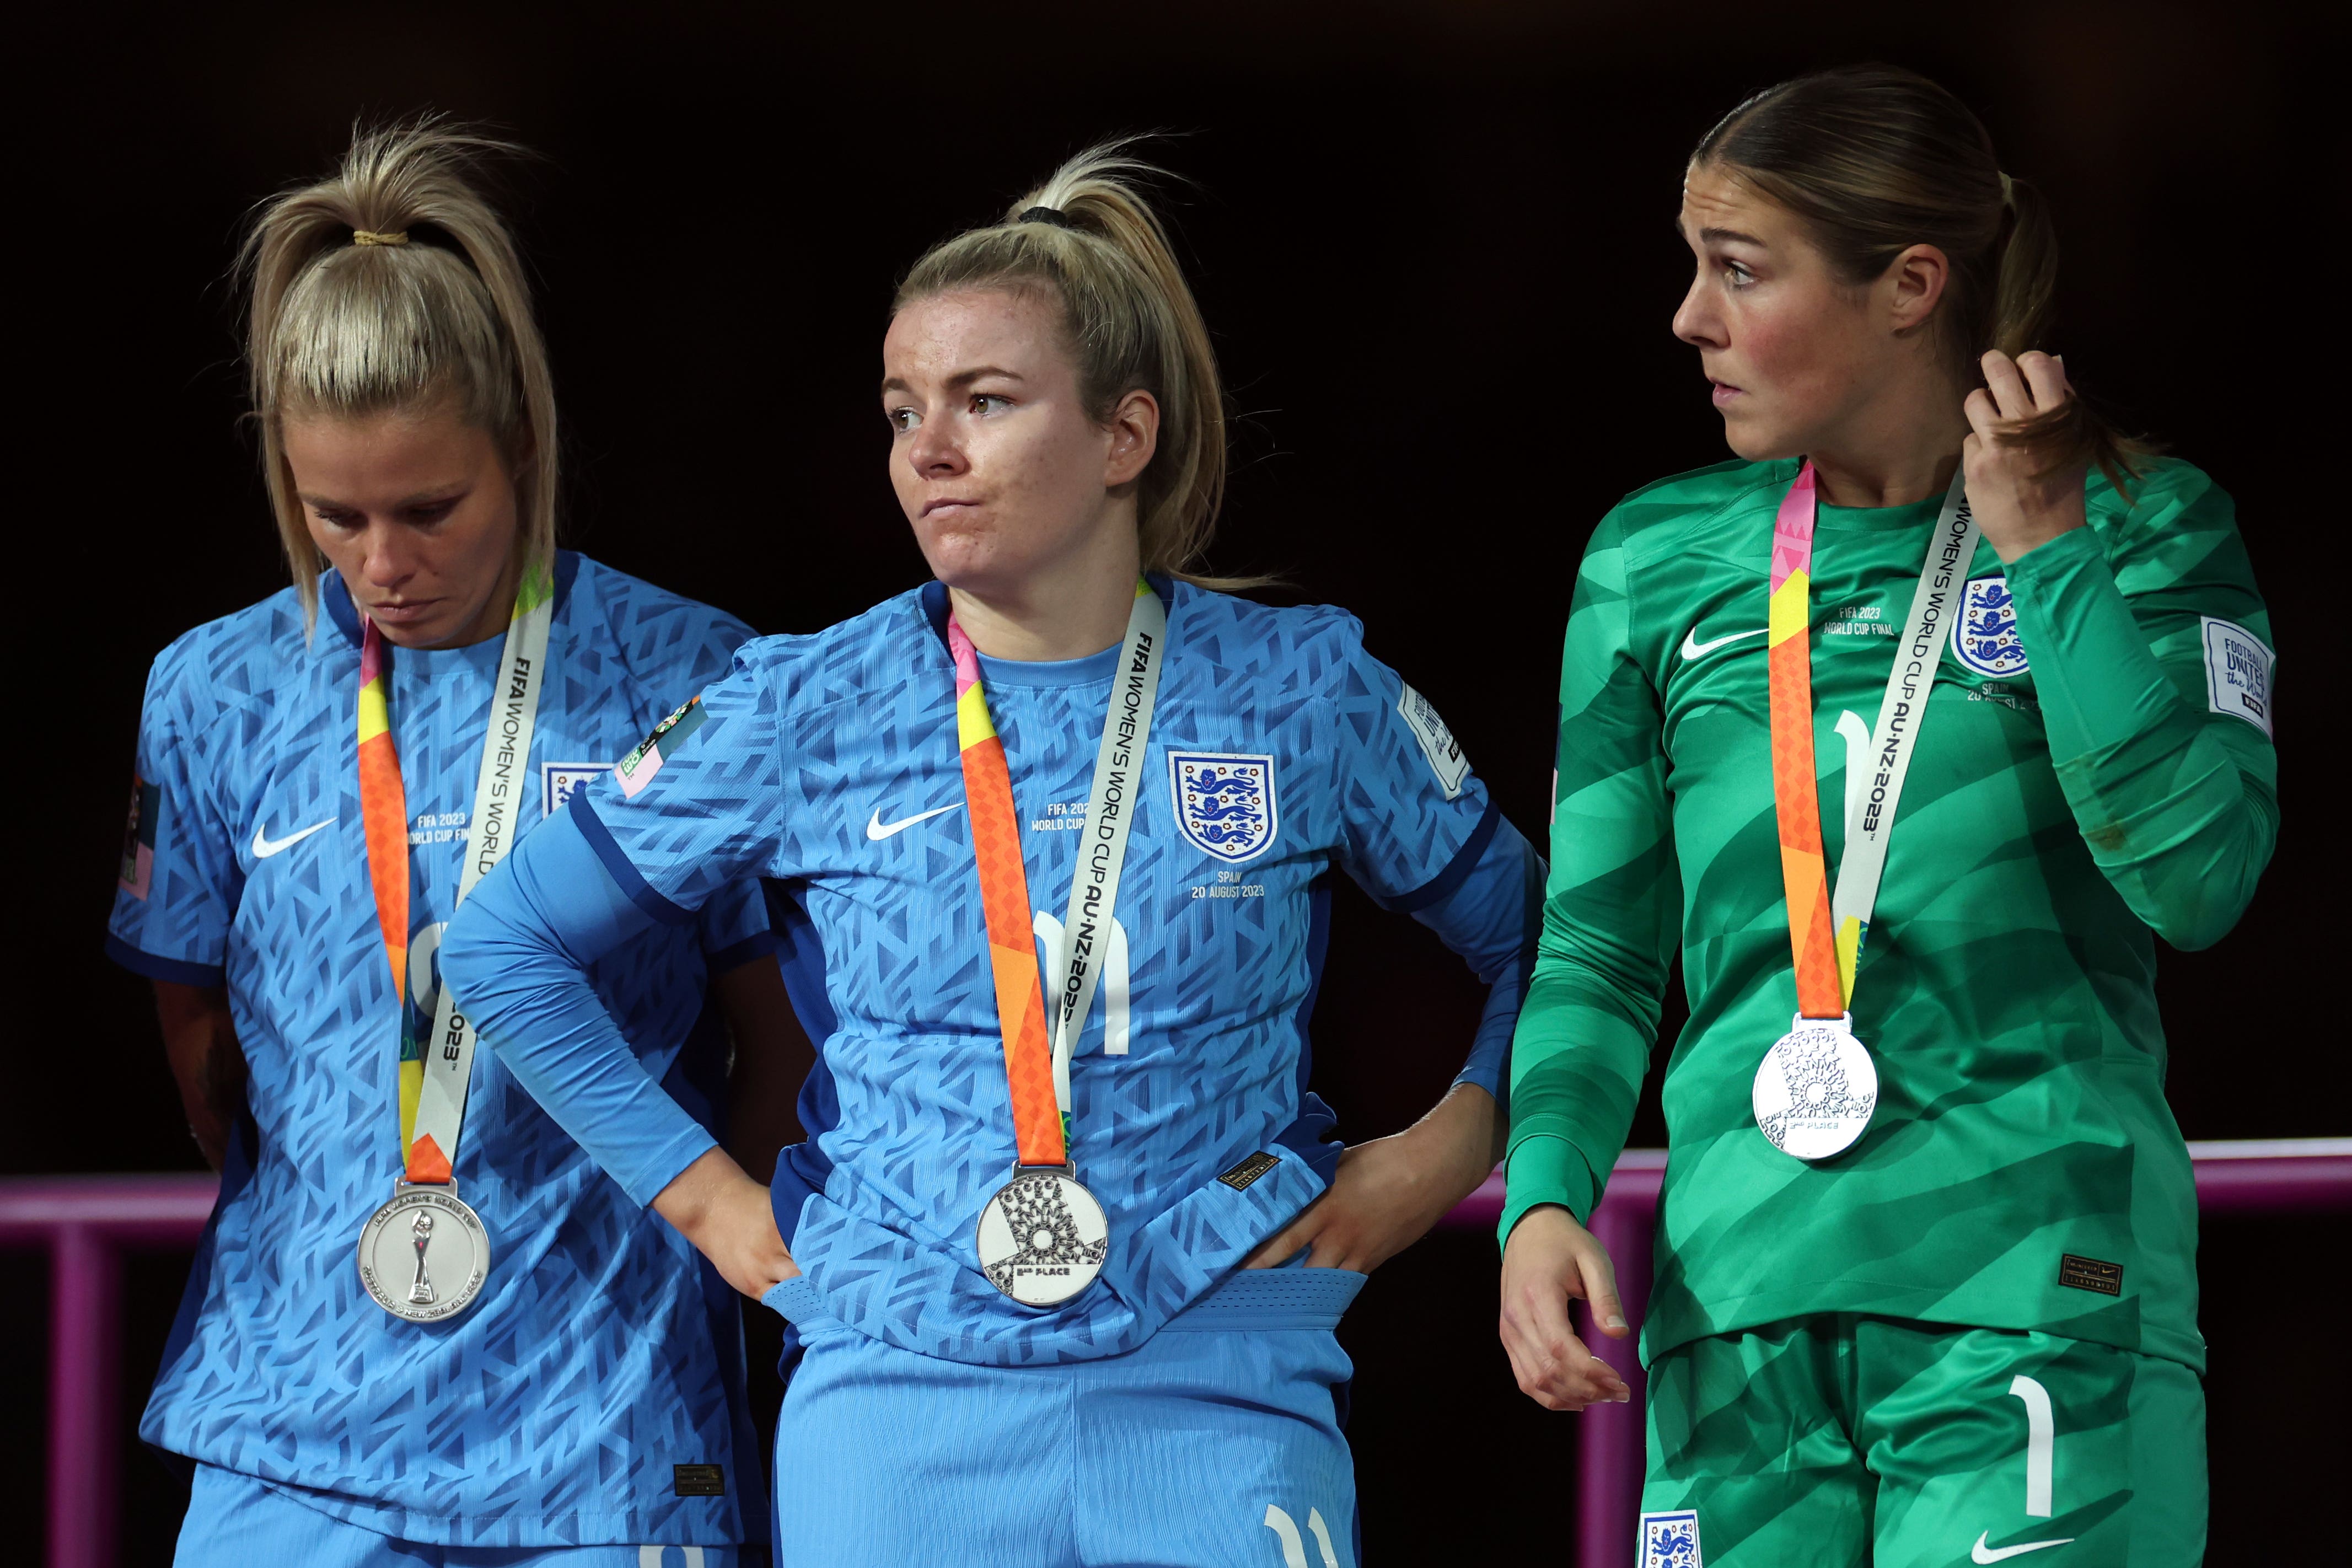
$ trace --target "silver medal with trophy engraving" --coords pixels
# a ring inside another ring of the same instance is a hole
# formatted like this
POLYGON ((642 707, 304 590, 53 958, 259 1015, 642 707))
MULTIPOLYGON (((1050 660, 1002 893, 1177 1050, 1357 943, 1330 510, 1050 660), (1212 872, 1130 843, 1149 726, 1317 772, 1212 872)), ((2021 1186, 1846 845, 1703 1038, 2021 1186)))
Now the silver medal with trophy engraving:
POLYGON ((985 1205, 977 1226, 977 1251, 983 1273, 1005 1295, 1027 1307, 1041 1308, 1055 1306, 1084 1290, 1100 1272, 1108 1249, 1108 1222, 1102 1207, 1090 1192, 1065 1170, 1017 1166, 1013 1177, 985 1205))
POLYGON ((397 1183, 394 1196, 378 1209, 363 1226, 358 1247, 358 1265, 362 1282, 375 1302, 396 1316, 422 1324, 442 1321, 466 1310, 482 1289, 491 1260, 490 1242, 479 1215, 457 1196, 454 1184, 415 1184, 397 1183))

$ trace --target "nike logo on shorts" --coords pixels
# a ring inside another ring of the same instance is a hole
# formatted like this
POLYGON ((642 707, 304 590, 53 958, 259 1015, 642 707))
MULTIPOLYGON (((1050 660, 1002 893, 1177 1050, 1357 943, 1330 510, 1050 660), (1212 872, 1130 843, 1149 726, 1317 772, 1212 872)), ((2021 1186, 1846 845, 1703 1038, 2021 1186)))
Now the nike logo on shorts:
POLYGON ((886 824, 882 821, 877 805, 866 827, 866 837, 871 841, 879 842, 925 820, 960 809, 962 803, 956 803, 886 824))
POLYGON ((310 836, 334 824, 337 819, 331 817, 273 841, 266 837, 266 820, 257 823, 251 847, 253 855, 258 859, 274 857, 310 836))
POLYGON ((1990 1564, 2025 1553, 2072 1542, 2074 1537, 2028 1542, 1997 1549, 1988 1547, 1989 1531, 1982 1533, 1970 1549, 1970 1559, 1976 1564, 1990 1564))
POLYGON ((1695 660, 1720 647, 1754 637, 1765 635, 1767 628, 1757 628, 1712 639, 1703 644, 1695 641, 1696 627, 1686 632, 1680 649, 1682 658, 1685 661, 1695 660))

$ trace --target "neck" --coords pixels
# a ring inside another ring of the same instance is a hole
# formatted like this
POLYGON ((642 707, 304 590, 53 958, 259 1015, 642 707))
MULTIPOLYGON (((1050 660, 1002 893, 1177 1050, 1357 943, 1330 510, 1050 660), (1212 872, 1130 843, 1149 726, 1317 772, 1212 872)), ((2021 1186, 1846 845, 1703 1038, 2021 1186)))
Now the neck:
POLYGON ((1838 430, 1809 449, 1822 501, 1841 507, 1872 508, 1906 505, 1943 494, 1949 486, 1969 429, 1960 396, 1941 375, 1925 375, 1874 394, 1845 429, 1838 430))
POLYGON ((1106 528, 1092 547, 1058 558, 1010 583, 989 582, 970 587, 949 585, 955 617, 978 651, 992 658, 1031 662, 1071 659, 1090 656, 1119 643, 1127 629, 1139 569, 1139 546, 1134 529, 1106 528))

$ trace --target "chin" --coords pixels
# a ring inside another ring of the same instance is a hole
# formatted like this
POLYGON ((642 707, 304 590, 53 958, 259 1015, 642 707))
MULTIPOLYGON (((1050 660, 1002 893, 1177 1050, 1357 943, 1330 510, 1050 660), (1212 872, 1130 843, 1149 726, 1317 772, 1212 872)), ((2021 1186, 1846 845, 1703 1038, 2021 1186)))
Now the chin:
POLYGON ((1767 427, 1759 420, 1727 415, 1725 418, 1725 434, 1727 445, 1737 457, 1746 461, 1766 461, 1799 456, 1803 451, 1802 443, 1794 439, 1786 432, 1767 427))

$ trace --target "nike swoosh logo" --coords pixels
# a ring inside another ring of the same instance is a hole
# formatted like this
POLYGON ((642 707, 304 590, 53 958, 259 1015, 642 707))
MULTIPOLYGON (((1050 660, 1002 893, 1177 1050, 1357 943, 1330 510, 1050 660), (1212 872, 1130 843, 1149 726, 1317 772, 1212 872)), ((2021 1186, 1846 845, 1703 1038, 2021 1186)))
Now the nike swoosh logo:
POLYGON ((941 815, 960 809, 961 803, 956 803, 886 824, 881 819, 879 808, 876 808, 866 828, 866 836, 871 841, 882 841, 919 823, 941 815))
POLYGON ((252 852, 257 858, 268 858, 277 855, 310 836, 334 824, 337 818, 330 818, 276 840, 266 837, 266 823, 257 823, 251 847, 252 852))
POLYGON ((2025 1553, 2072 1542, 2074 1537, 2028 1542, 1998 1549, 1988 1548, 1989 1531, 1982 1533, 1971 1548, 1971 1562, 1979 1564, 1990 1564, 2025 1553))
POLYGON ((1696 659, 1722 647, 1754 637, 1765 635, 1767 628, 1759 628, 1712 639, 1703 644, 1695 642, 1695 627, 1686 632, 1680 649, 1682 658, 1686 661, 1696 659))

